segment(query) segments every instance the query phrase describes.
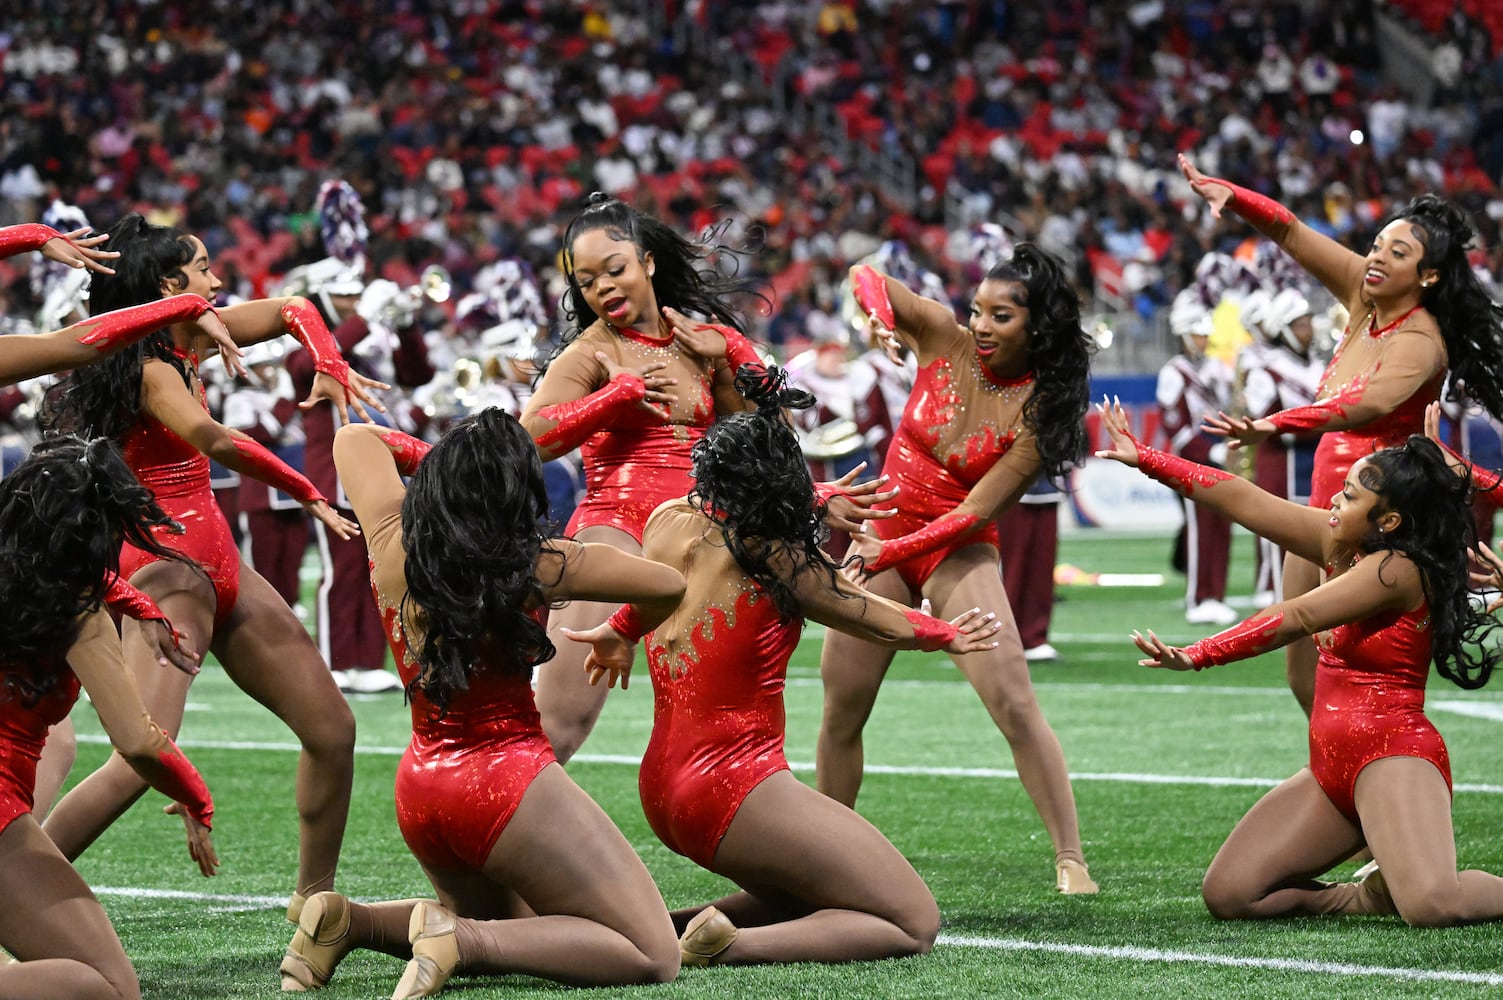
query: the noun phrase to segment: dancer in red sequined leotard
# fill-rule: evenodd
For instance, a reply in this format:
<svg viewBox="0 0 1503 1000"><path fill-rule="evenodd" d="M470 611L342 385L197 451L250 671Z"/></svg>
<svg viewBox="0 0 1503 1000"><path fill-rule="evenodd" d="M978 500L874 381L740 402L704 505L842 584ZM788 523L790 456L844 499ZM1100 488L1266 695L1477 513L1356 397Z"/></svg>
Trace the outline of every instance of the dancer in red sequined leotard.
<svg viewBox="0 0 1503 1000"><path fill-rule="evenodd" d="M428 996L453 973L522 973L590 986L667 980L678 972L671 921L652 879L621 833L557 763L539 722L530 684L531 667L552 652L537 615L547 604L570 599L643 600L650 609L671 608L683 592L683 578L672 569L606 546L545 538L538 527L548 506L540 463L529 435L507 414L492 407L455 425L432 449L396 431L359 425L341 429L333 449L341 480L367 534L375 593L411 704L413 734L396 776L397 822L442 902L403 900L359 905L332 891L310 898L282 966L285 989L321 987L348 950L364 946L411 959L395 997ZM414 477L406 490L399 475Z"/></svg>
<svg viewBox="0 0 1503 1000"><path fill-rule="evenodd" d="M648 654L655 699L653 731L638 780L647 819L665 845L744 887L724 900L675 912L685 964L844 961L920 953L931 948L938 926L937 908L925 884L898 851L867 821L793 778L784 755L784 684L789 657L798 643L805 616L892 648L944 649L956 654L995 647L996 619L972 609L948 624L861 590L843 577L819 548L812 484L794 433L780 408L809 406L813 398L799 390L781 390L782 372L748 365L737 378L759 410L719 419L693 451L696 491L655 511L644 534L645 554L684 573L687 591L670 615L633 604L581 638L596 642L592 663L605 669L630 670L635 639L650 631Z"/></svg>
<svg viewBox="0 0 1503 1000"><path fill-rule="evenodd" d="M240 353L207 300L193 294L183 294L94 316L59 331L7 338L0 353L0 386L96 363L172 322L195 322L202 333L213 341L234 368ZM0 258L38 249L45 257L72 266L114 274L108 263L119 257L118 252L96 249L108 235L86 236L87 228L63 235L44 225L28 224L0 229ZM36 773L33 813L40 822L46 816L75 759L76 745L71 721L65 715L53 726ZM158 656L184 669L197 669L197 659L184 658L173 634L156 623L147 627L147 639L158 651ZM163 618L143 620L159 623Z"/></svg>
<svg viewBox="0 0 1503 1000"><path fill-rule="evenodd" d="M1208 202L1215 216L1230 208L1306 267L1348 311L1351 320L1321 381L1316 403L1256 419L1223 417L1207 423L1208 430L1233 436L1238 444L1251 445L1275 433L1322 433L1316 452L1310 503L1320 508L1339 487L1352 463L1376 449L1401 444L1408 435L1420 432L1426 404L1437 399L1449 365L1452 384L1463 383L1469 396L1497 416L1503 413L1503 310L1493 304L1468 264L1466 250L1473 233L1458 210L1436 196L1419 196L1379 231L1365 257L1300 223L1288 209L1264 196L1200 172L1182 155L1179 164L1195 192ZM1317 652L1310 641L1293 641L1286 651L1289 684L1307 715L1311 713ZM1318 584L1317 567L1297 557L1285 561L1283 595L1292 599Z"/></svg>
<svg viewBox="0 0 1503 1000"><path fill-rule="evenodd" d="M115 626L104 607L123 536L152 545L149 528L167 523L167 516L135 480L112 443L65 438L43 441L23 464L0 483L0 535L6 539L6 557L0 568L0 846L0 943L19 962L0 966L0 996L138 999L140 994L135 974L105 912L81 878L42 831L31 811L38 758L50 726L66 716L83 687L119 754L147 782L177 802L187 828L189 851L204 875L213 875L218 863L209 833L214 805L199 773L148 715L123 660Z"/></svg>
<svg viewBox="0 0 1503 1000"><path fill-rule="evenodd" d="M1079 305L1058 262L1032 245L1020 244L1014 256L990 269L974 295L969 329L958 324L949 306L917 296L900 283L861 265L851 271L857 303L887 339L895 338L915 353L920 371L883 470L899 490L894 519L875 522L876 533L854 537L851 551L864 557L873 593L911 605L926 597L942 618L970 606L1007 607L998 566L995 517L1015 503L1043 473L1057 480L1083 452L1090 341L1080 325ZM1008 741L1021 780L1045 824L1056 854L1056 885L1062 892L1093 893L1098 889L1086 870L1071 785L1060 745L1035 699L1016 626L1007 612L999 649L956 661ZM853 807L864 771L862 732L893 654L833 631L827 634L821 661L826 699L817 755L819 789Z"/></svg>
<svg viewBox="0 0 1503 1000"><path fill-rule="evenodd" d="M1503 918L1503 878L1475 870L1457 872L1450 808L1451 778L1445 743L1422 711L1431 655L1443 675L1468 688L1486 683L1493 665L1462 645L1462 633L1486 620L1467 603L1467 550L1473 524L1466 481L1452 473L1439 447L1419 435L1356 460L1324 510L1279 499L1235 476L1142 446L1132 438L1121 406L1101 407L1112 448L1097 454L1140 469L1196 502L1210 505L1260 535L1325 568L1320 586L1270 606L1246 621L1183 649L1166 645L1151 632L1135 638L1146 666L1196 670L1269 652L1300 636L1313 636L1320 651L1309 736L1310 764L1260 799L1235 827L1206 873L1202 892L1210 911L1220 919L1249 919L1298 914L1397 913L1414 926L1438 926ZM1366 845L1381 872L1362 881L1327 884L1316 879Z"/></svg>
<svg viewBox="0 0 1503 1000"><path fill-rule="evenodd" d="M297 891L318 891L332 886L347 814L353 768L353 717L304 628L281 597L255 572L241 563L209 485L208 458L275 485L302 500L310 513L341 533L359 529L334 513L308 482L252 440L215 422L206 411L196 371L198 354L211 346L191 323L173 322L132 347L70 376L55 404L53 422L66 429L75 427L121 440L134 471L187 530L181 536L157 532L158 541L192 561L165 560L128 550L121 555L132 583L154 599L185 635L185 646L197 653L212 649L232 680L289 725L303 746L295 788L301 824ZM184 292L212 301L220 285L200 240L132 215L110 230L110 246L121 252L116 275L97 275L91 287L91 307L97 310L143 303ZM249 344L292 332L320 358L323 377L313 396L329 399L343 415L347 404L361 411L373 384L348 370L311 303L297 297L246 302L218 312L236 343ZM47 818L46 830L67 857L77 857L145 790L140 778L113 758L68 793ZM127 635L126 653L151 714L172 733L179 727L191 676L160 669L143 644Z"/></svg>
<svg viewBox="0 0 1503 1000"><path fill-rule="evenodd" d="M739 364L758 361L730 297L751 288L748 282L728 280L704 259L714 250L732 254L730 248L689 243L662 223L617 201L597 196L564 233L567 312L579 328L550 363L521 418L546 461L580 448L587 489L566 530L572 538L612 545L625 552L640 555L642 526L659 503L686 495L691 485L689 452L716 415L738 411L745 405L730 383ZM561 761L568 761L588 735L603 705L604 691L584 683L584 651L561 639L563 629L592 627L611 612L609 607L576 601L550 615L549 627L559 654L539 671L536 691L543 724ZM848 531L859 526L848 519L834 523ZM687 313L703 314L713 322L696 322Z"/></svg>

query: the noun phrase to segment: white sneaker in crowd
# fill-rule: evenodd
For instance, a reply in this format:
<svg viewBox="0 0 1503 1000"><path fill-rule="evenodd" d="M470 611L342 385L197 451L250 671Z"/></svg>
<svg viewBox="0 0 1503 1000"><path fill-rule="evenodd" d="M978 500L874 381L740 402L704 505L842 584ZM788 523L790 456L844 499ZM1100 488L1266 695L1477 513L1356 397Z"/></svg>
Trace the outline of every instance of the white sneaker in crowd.
<svg viewBox="0 0 1503 1000"><path fill-rule="evenodd" d="M1032 662L1049 662L1058 659L1058 652L1052 645L1046 642L1037 646L1025 649L1024 654L1025 661Z"/></svg>
<svg viewBox="0 0 1503 1000"><path fill-rule="evenodd" d="M337 685L343 693L383 693L403 690L403 684L397 675L384 669L351 668L347 670L332 672Z"/></svg>
<svg viewBox="0 0 1503 1000"><path fill-rule="evenodd" d="M1215 599L1205 599L1187 611L1185 617L1187 623L1200 624L1229 625L1239 620L1241 616L1232 608L1222 601Z"/></svg>

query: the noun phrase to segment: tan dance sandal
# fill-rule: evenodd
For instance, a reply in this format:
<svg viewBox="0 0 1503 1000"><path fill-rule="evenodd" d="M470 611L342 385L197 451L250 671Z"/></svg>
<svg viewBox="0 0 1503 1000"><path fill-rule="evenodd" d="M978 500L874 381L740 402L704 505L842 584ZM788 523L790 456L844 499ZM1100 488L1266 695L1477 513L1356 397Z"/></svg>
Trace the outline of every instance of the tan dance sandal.
<svg viewBox="0 0 1503 1000"><path fill-rule="evenodd" d="M409 938L413 954L393 994L393 1000L432 996L440 991L454 972L459 962L456 934L457 919L454 914L435 901L421 900L414 907L409 922Z"/></svg>
<svg viewBox="0 0 1503 1000"><path fill-rule="evenodd" d="M306 903L306 897L299 892L295 892L291 895L286 912L286 918L288 922L297 925L299 922L302 911Z"/></svg>
<svg viewBox="0 0 1503 1000"><path fill-rule="evenodd" d="M689 921L680 940L681 964L686 967L704 967L714 964L714 960L729 948L740 932L727 916L713 906L707 906Z"/></svg>
<svg viewBox="0 0 1503 1000"><path fill-rule="evenodd" d="M1081 861L1070 858L1056 861L1056 889L1063 894L1073 894L1090 895L1099 893L1099 886L1091 877L1085 864Z"/></svg>
<svg viewBox="0 0 1503 1000"><path fill-rule="evenodd" d="M336 892L326 891L315 894L300 905L298 927L280 965L283 992L299 992L321 988L327 983L337 965L354 946L349 939L350 915L348 899Z"/></svg>

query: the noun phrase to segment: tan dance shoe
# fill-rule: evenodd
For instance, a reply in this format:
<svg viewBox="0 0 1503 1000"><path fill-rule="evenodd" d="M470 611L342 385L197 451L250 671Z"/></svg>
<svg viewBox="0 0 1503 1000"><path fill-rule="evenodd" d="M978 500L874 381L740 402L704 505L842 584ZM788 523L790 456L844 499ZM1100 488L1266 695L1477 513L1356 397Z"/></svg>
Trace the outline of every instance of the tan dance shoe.
<svg viewBox="0 0 1503 1000"><path fill-rule="evenodd" d="M295 892L291 895L286 912L286 918L288 922L297 925L299 922L301 913L306 903L306 897L299 892Z"/></svg>
<svg viewBox="0 0 1503 1000"><path fill-rule="evenodd" d="M349 938L350 916L348 899L336 892L326 891L316 894L305 901L299 910L298 927L280 965L283 991L298 992L321 988L327 983L339 961L354 947Z"/></svg>
<svg viewBox="0 0 1503 1000"><path fill-rule="evenodd" d="M739 931L727 916L713 906L707 906L689 921L680 940L681 964L686 967L705 967L711 965L737 938Z"/></svg>
<svg viewBox="0 0 1503 1000"><path fill-rule="evenodd" d="M1372 861L1357 872L1360 877L1356 879L1359 912L1383 915L1397 915L1397 910L1382 872L1378 867L1377 862Z"/></svg>
<svg viewBox="0 0 1503 1000"><path fill-rule="evenodd" d="M454 914L435 901L421 900L414 906L409 923L409 938L413 954L393 994L393 1000L432 996L440 991L455 971L459 960L456 936L457 919Z"/></svg>
<svg viewBox="0 0 1503 1000"><path fill-rule="evenodd" d="M1091 877L1085 864L1077 860L1067 858L1056 862L1056 889L1063 894L1075 894L1090 895L1099 893L1099 886Z"/></svg>

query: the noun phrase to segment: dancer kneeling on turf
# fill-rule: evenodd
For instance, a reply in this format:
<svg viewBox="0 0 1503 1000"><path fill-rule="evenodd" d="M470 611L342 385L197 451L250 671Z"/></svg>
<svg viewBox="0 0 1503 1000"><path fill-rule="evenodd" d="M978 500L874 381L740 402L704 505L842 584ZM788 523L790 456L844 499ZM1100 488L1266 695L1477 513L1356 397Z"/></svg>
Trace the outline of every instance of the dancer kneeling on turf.
<svg viewBox="0 0 1503 1000"><path fill-rule="evenodd" d="M1324 580L1310 592L1270 606L1239 625L1183 648L1169 646L1152 633L1133 636L1146 666L1197 670L1274 650L1301 636L1314 636L1320 653L1309 733L1310 764L1261 798L1236 826L1206 872L1202 893L1212 914L1223 920L1306 914L1396 913L1413 926L1446 926L1503 917L1503 879L1476 869L1458 872L1451 816L1451 778L1446 744L1422 711L1432 655L1441 674L1464 688L1481 687L1494 667L1463 639L1492 624L1468 603L1468 542L1473 533L1468 481L1452 473L1439 447L1420 435L1362 457L1352 465L1326 511L1291 503L1219 469L1201 466L1143 446L1133 438L1119 403L1100 408L1113 447L1096 454L1132 465L1198 503L1209 504L1254 532L1324 568ZM1366 845L1380 869L1362 881L1328 883L1316 878Z"/></svg>
<svg viewBox="0 0 1503 1000"><path fill-rule="evenodd" d="M794 433L781 407L808 407L814 397L785 387L782 371L749 364L740 368L735 385L758 409L719 418L692 450L695 485L689 497L660 505L644 527L644 554L681 571L687 580L685 597L671 613L638 603L622 608L604 625L569 637L595 644L586 664L594 680L624 678L632 665L635 640L650 631L647 652L655 694L654 727L638 778L643 805L652 828L668 847L743 887L713 904L674 912L684 964L865 960L925 953L934 943L940 918L932 894L910 864L878 830L855 812L793 778L784 755L783 685L805 616L882 646L962 653L993 648L1000 625L992 615L971 609L949 624L869 593L845 579L821 549L821 508Z"/></svg>
<svg viewBox="0 0 1503 1000"><path fill-rule="evenodd" d="M434 447L372 424L345 426L336 435L333 457L368 541L376 597L410 702L413 734L395 781L398 824L440 899L357 904L332 891L310 897L282 965L284 990L319 988L347 952L360 946L411 959L394 995L402 998L434 995L453 973L522 973L583 986L672 981L679 968L673 929L660 894L640 859L604 812L567 776L541 728L531 685L532 668L555 653L538 619L545 608L565 600L636 601L659 617L677 604L685 583L677 571L609 546L544 536L548 502L538 452L519 422L493 407L456 425Z"/></svg>

